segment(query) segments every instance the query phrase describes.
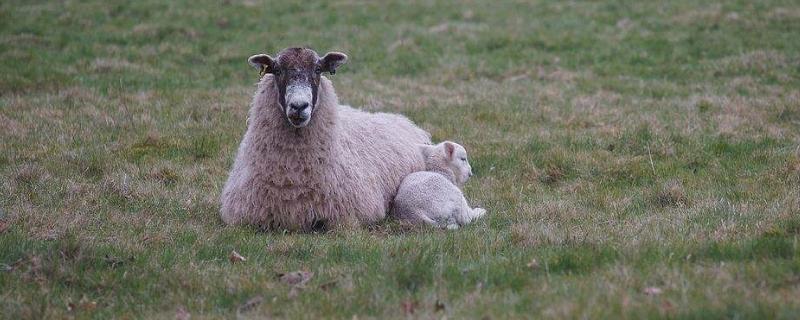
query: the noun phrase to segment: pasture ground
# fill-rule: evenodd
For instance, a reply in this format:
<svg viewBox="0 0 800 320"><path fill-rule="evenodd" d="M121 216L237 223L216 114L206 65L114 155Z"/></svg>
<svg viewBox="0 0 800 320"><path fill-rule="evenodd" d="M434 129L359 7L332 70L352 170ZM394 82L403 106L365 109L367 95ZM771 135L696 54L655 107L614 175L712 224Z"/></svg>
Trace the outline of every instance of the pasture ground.
<svg viewBox="0 0 800 320"><path fill-rule="evenodd" d="M220 317L335 318L405 317L438 318L628 318L657 317L700 318L798 318L800 307L800 7L796 1L602 1L580 2L544 1L306 1L302 3L243 1L10 1L0 2L0 317L10 319L51 318L216 318ZM244 62L249 55L297 45L347 52L351 59L332 79L342 102L370 110L403 113L433 134L435 140L452 139L467 146L477 175L465 188L468 200L489 210L488 218L457 232L407 228L391 222L373 228L314 234L262 233L248 227L224 227L218 217L218 197L245 126L246 113L258 74ZM314 273L303 286L292 286L275 275L300 270ZM237 264L228 260L233 249L248 259Z"/></svg>

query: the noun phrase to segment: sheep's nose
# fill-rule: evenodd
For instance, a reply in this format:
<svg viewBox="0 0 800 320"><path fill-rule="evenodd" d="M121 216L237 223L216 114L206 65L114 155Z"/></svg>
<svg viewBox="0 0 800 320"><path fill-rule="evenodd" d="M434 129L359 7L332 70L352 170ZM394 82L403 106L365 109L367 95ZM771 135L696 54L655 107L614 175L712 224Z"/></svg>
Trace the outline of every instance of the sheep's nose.
<svg viewBox="0 0 800 320"><path fill-rule="evenodd" d="M308 102L294 102L289 105L292 110L299 112L305 110L307 107L308 109L309 104Z"/></svg>

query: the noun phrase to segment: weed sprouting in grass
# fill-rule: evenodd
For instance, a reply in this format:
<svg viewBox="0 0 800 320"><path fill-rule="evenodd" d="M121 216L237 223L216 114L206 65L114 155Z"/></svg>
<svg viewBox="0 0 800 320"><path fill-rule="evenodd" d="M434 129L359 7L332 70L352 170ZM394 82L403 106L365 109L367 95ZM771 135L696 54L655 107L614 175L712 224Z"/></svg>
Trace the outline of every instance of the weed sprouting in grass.
<svg viewBox="0 0 800 320"><path fill-rule="evenodd" d="M681 182L677 180L670 180L663 184L655 196L655 200L658 205L662 207L684 207L690 204L684 188Z"/></svg>
<svg viewBox="0 0 800 320"><path fill-rule="evenodd" d="M398 287L402 290L413 293L426 286L430 285L433 280L434 273L437 269L436 263L437 259L436 255L429 251L423 250L414 250L410 247L397 248L398 252L390 251L390 254L402 255L406 258L408 263L392 263L392 266L388 268L388 274L394 277Z"/></svg>
<svg viewBox="0 0 800 320"><path fill-rule="evenodd" d="M207 135L201 135L198 137L193 139L190 149L190 153L197 159L202 159L209 158L213 156L218 152L219 148L219 140L211 136Z"/></svg>

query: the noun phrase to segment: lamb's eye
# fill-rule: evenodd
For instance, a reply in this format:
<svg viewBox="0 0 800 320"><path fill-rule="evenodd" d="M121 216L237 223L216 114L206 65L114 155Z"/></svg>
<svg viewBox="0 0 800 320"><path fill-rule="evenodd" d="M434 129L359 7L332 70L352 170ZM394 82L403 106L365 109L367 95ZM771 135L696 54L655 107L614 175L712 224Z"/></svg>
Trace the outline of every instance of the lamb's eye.
<svg viewBox="0 0 800 320"><path fill-rule="evenodd" d="M459 160L464 161L466 162L468 160L466 158L462 158Z"/></svg>
<svg viewBox="0 0 800 320"><path fill-rule="evenodd" d="M318 67L315 69L315 73L318 75L320 75L322 73L322 69L319 67Z"/></svg>
<svg viewBox="0 0 800 320"><path fill-rule="evenodd" d="M278 76L281 74L281 69L277 68L275 68L273 72L273 75Z"/></svg>

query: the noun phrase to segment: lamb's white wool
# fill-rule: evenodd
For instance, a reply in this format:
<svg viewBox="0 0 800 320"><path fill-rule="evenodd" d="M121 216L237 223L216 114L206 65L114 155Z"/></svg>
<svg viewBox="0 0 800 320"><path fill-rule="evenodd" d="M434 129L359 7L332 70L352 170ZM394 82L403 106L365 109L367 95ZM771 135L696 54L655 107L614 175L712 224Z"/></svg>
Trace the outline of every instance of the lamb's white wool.
<svg viewBox="0 0 800 320"><path fill-rule="evenodd" d="M391 211L391 215L396 218L414 223L427 223L438 227L454 229L467 224L487 213L483 208L470 208L459 186L466 182L472 174L467 158L466 151L462 146L449 141L445 141L435 146L421 146L422 152L426 159L426 171L412 173L402 180Z"/></svg>
<svg viewBox="0 0 800 320"><path fill-rule="evenodd" d="M426 171L434 171L444 175L449 178L452 174L452 179L455 184L460 187L472 176L472 169L467 157L467 153L464 147L456 143L450 141L446 141L434 146L428 145L421 145L420 147L423 155L426 159Z"/></svg>
<svg viewBox="0 0 800 320"><path fill-rule="evenodd" d="M267 74L261 79L251 107L249 123L221 197L221 217L226 224L253 224L275 229L308 230L322 224L327 227L346 225L371 224L383 219L402 179L410 173L425 169L425 162L418 148L418 144L430 144L430 135L402 116L382 113L370 113L339 105L333 86L327 78L321 77L317 93L317 100L308 123L304 128L295 128L287 122L285 112L280 105L273 75Z"/></svg>

